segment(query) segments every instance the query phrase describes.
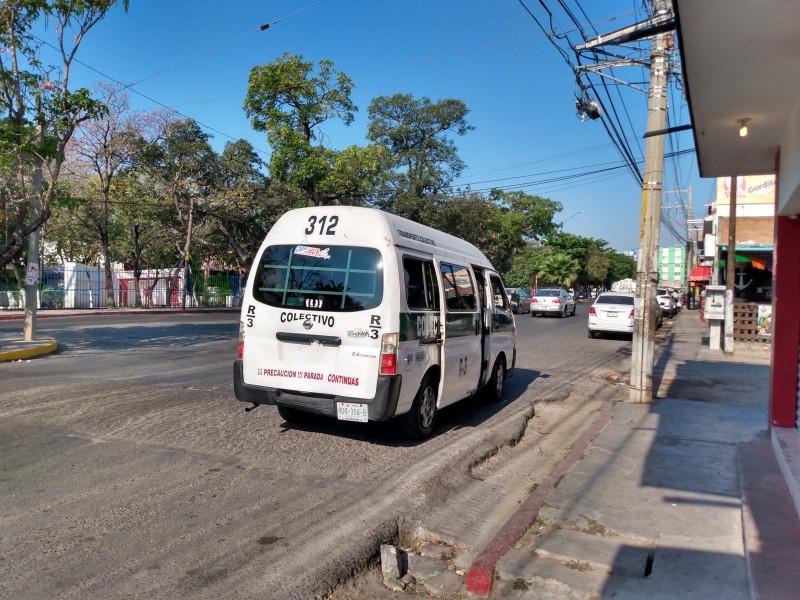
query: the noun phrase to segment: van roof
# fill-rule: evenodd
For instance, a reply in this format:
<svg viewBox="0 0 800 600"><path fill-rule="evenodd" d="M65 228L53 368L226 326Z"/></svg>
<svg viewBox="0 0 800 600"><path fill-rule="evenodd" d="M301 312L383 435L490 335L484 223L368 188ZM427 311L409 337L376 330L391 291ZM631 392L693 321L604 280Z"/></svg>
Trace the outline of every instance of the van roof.
<svg viewBox="0 0 800 600"><path fill-rule="evenodd" d="M324 206L322 207L307 207L290 210L283 214L269 232L265 241L271 244L294 244L306 242L302 233L306 228L310 217L316 216L318 221L323 217L337 216L339 221L336 227L340 233L346 233L347 243L355 245L378 246L384 241L393 245L410 248L428 253L435 252L439 255L463 260L475 265L493 269L491 263L481 251L471 243L451 235L393 214L372 208L348 206Z"/></svg>

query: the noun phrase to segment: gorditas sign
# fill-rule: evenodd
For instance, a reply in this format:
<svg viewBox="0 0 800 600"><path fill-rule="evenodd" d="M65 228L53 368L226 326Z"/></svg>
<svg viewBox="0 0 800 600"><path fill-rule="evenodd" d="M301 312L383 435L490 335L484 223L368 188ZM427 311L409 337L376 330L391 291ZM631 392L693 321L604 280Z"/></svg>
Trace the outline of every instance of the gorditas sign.
<svg viewBox="0 0 800 600"><path fill-rule="evenodd" d="M774 204L775 200L776 180L775 175L759 175L755 176L741 176L737 177L737 193L736 191L737 204ZM719 205L729 205L730 195L731 177L724 178L717 178L717 186L716 203Z"/></svg>

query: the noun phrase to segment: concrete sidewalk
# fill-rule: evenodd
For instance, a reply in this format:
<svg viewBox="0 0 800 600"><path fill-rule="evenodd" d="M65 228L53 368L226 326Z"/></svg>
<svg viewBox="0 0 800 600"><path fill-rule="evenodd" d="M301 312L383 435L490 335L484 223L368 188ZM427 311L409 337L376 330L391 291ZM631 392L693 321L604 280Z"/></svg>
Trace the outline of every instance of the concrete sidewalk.
<svg viewBox="0 0 800 600"><path fill-rule="evenodd" d="M474 568L467 576L467 592L493 598L685 598L768 599L797 598L800 590L800 523L767 436L769 346L739 344L732 356L707 350L707 326L694 311L682 311L658 351L654 378L657 400L651 405L617 404L607 425L591 444L586 444L584 455L551 487L519 541L497 561L489 577L489 593ZM492 546L505 543L502 531L483 552L492 553Z"/></svg>

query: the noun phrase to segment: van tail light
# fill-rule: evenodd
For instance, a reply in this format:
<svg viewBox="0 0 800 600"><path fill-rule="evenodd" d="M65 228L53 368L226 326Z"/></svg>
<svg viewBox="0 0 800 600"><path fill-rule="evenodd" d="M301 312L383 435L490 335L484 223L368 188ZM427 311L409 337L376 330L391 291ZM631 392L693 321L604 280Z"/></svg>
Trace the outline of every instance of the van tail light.
<svg viewBox="0 0 800 600"><path fill-rule="evenodd" d="M382 335L380 362L380 375L396 375L398 362L398 333L388 333Z"/></svg>
<svg viewBox="0 0 800 600"><path fill-rule="evenodd" d="M244 340L244 323L240 322L239 335L238 346L238 350L237 354L238 360L243 360Z"/></svg>
<svg viewBox="0 0 800 600"><path fill-rule="evenodd" d="M597 313L594 307L595 306L591 306L589 310L589 314L595 316L597 316Z"/></svg>

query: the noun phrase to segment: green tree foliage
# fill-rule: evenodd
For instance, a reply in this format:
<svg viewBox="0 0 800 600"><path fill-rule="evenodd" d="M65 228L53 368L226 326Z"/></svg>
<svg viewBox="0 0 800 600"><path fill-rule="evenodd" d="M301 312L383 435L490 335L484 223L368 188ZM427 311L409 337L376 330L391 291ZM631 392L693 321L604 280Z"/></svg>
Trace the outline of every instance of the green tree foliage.
<svg viewBox="0 0 800 600"><path fill-rule="evenodd" d="M2 236L0 240L0 268L19 258L23 250L25 238L49 219L61 172L65 148L78 124L102 113L105 108L84 89L71 90L69 84L70 68L80 44L87 34L118 1L114 0L51 1L39 0L6 0L0 4L0 61L0 175L3 184L0 193L0 214L3 221ZM55 37L61 60L59 65L43 65L39 59L39 41L31 33L33 28L44 22Z"/></svg>
<svg viewBox="0 0 800 600"><path fill-rule="evenodd" d="M547 255L544 259L540 271L538 272L540 288L544 284L549 284L561 287L568 287L572 285L577 278L580 271L580 262L567 254L559 252Z"/></svg>
<svg viewBox="0 0 800 600"><path fill-rule="evenodd" d="M583 270L586 275L586 279L585 283L595 285L593 286L601 285L607 280L612 260L609 251L603 251L596 247L590 247L587 252L586 264Z"/></svg>
<svg viewBox="0 0 800 600"><path fill-rule="evenodd" d="M114 240L115 255L132 267L134 279L134 307L148 306L147 299L153 288L141 285L141 277L144 270L150 268L158 269L174 262L175 252L174 237L165 235L165 231L177 231L178 227L172 207L155 191L159 188L151 178L141 177L142 172L133 169L122 172L116 179L112 190L115 201L113 206L112 221L119 234Z"/></svg>
<svg viewBox="0 0 800 600"><path fill-rule="evenodd" d="M525 248L515 255L512 260L510 269L505 272L504 276L504 280L507 285L511 287L522 287L526 288L538 286L538 274L542 272L545 260L549 254L546 250L526 244Z"/></svg>
<svg viewBox="0 0 800 600"><path fill-rule="evenodd" d="M158 195L166 199L172 204L176 219L183 231L171 233L179 252L174 268L183 267L187 281L195 236L202 233L207 223L206 219L209 201L213 197L220 172L217 156L208 144L210 136L202 131L196 122L189 120L176 120L165 123L163 138L147 148L141 154L142 165L151 179ZM167 297L168 301L177 278L173 275Z"/></svg>
<svg viewBox="0 0 800 600"><path fill-rule="evenodd" d="M368 110L369 119L368 140L386 145L394 159L398 175L394 195L386 200L386 208L408 218L419 221L432 209L436 198L448 190L453 179L459 175L465 167L450 136L463 135L475 128L465 120L469 110L461 100L446 99L433 102L427 97L416 99L410 94L396 94L392 96L383 96L373 99Z"/></svg>
<svg viewBox="0 0 800 600"><path fill-rule="evenodd" d="M557 227L553 220L556 214L562 210L562 206L559 202L526 193L522 191L510 191L493 189L488 198L497 204L507 217L507 227L527 239L538 240L548 237L556 233Z"/></svg>
<svg viewBox="0 0 800 600"><path fill-rule="evenodd" d="M290 189L304 194L310 206L323 204L327 200L320 193L321 186L330 191L331 185L323 186L336 164L336 152L323 146L318 127L330 119L339 119L346 125L351 124L357 109L349 97L355 84L344 74L334 70L334 64L328 60L319 61L318 70L314 75L314 65L298 56L287 53L273 63L253 67L250 73L244 109L255 130L266 132L268 141L273 151L270 163L270 173L272 178Z"/></svg>
<svg viewBox="0 0 800 600"><path fill-rule="evenodd" d="M214 220L209 239L222 242L214 245L211 254L220 262L237 266L241 271L249 268L257 250L266 234L281 214L301 202L287 194L274 194L269 179L263 172L264 164L250 143L245 140L227 143L219 160L219 175L214 193L205 210Z"/></svg>
<svg viewBox="0 0 800 600"><path fill-rule="evenodd" d="M637 275L637 268L636 261L634 257L614 252L609 255L610 261L609 269L605 285L608 287L613 282L629 278L635 279Z"/></svg>

